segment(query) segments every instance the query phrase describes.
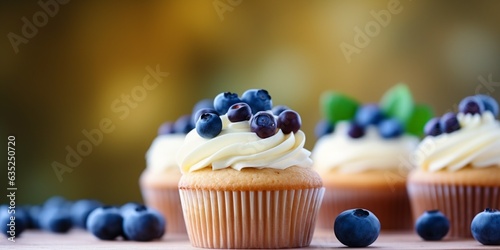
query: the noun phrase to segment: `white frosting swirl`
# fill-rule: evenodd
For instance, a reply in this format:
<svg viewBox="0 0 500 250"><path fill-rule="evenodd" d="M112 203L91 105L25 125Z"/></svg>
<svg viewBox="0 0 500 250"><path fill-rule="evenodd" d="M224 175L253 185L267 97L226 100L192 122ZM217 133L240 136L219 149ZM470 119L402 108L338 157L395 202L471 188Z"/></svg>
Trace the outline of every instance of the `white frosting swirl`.
<svg viewBox="0 0 500 250"><path fill-rule="evenodd" d="M444 133L436 137L428 136L421 142L416 151L414 157L414 161L421 169L433 172L445 169L449 171L456 171L468 165L477 168L487 167L496 165L500 167L500 123L496 120L491 112L487 111L482 114L475 114L475 115L459 113L457 118L461 126L460 130L450 133Z"/></svg>
<svg viewBox="0 0 500 250"><path fill-rule="evenodd" d="M213 170L221 169L229 167L238 170L249 167L256 168L264 168L285 169L292 166L306 167L310 167L312 164L309 151L303 148L305 141L305 134L300 130L295 133L285 134L280 130L273 136L263 139L258 137L255 133L250 131L249 121L231 123L225 114L221 118L223 122L223 128L221 132L217 137L210 139L201 138L195 129L188 133L185 141L178 153L177 160L182 172L190 172L211 166Z"/></svg>
<svg viewBox="0 0 500 250"><path fill-rule="evenodd" d="M164 135L160 135L155 138L146 154L146 161L148 170L157 171L163 171L169 169L179 169L176 160L176 156L177 152L185 139L185 134L166 134Z"/></svg>
<svg viewBox="0 0 500 250"><path fill-rule="evenodd" d="M315 167L318 172L326 172L334 170L345 173L356 173L371 170L391 170L399 168L403 163L407 169L412 167L412 164L408 164L411 154L418 144L418 138L414 136L405 135L395 138L388 139L381 137L375 126L368 126L363 137L355 139L351 138L348 134L349 122L344 121L337 124L334 133L323 136L317 142L312 153L312 157Z"/></svg>

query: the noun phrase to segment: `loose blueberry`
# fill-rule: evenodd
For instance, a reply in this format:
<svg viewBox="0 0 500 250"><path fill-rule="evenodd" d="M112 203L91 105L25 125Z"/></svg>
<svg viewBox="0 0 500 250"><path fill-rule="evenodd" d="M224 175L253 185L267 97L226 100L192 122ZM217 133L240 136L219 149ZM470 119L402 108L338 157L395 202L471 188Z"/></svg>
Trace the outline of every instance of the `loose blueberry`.
<svg viewBox="0 0 500 250"><path fill-rule="evenodd" d="M133 210L127 213L123 220L123 227L124 233L128 239L136 241L149 241L161 238L165 232L165 228L166 222L163 216L158 212L150 208L143 206L138 206Z"/></svg>
<svg viewBox="0 0 500 250"><path fill-rule="evenodd" d="M199 110L202 109L206 108L210 109L214 109L214 107L213 103L214 103L212 99L203 99L199 101L194 105L194 106L191 113L194 114Z"/></svg>
<svg viewBox="0 0 500 250"><path fill-rule="evenodd" d="M459 107L458 108L461 113L468 114L481 114L484 112L485 108L483 103L481 99L477 96L470 96L465 98L459 103Z"/></svg>
<svg viewBox="0 0 500 250"><path fill-rule="evenodd" d="M337 239L343 244L349 247L366 247L372 244L379 236L381 226L377 217L370 211L363 209L350 209L339 214L334 223L334 232Z"/></svg>
<svg viewBox="0 0 500 250"><path fill-rule="evenodd" d="M319 138L325 135L332 133L334 129L334 127L329 121L325 120L320 120L316 125L314 130L316 138Z"/></svg>
<svg viewBox="0 0 500 250"><path fill-rule="evenodd" d="M374 104L369 104L363 106L359 108L358 109L355 115L355 122L359 125L365 127L369 125L376 125L380 122L381 122L384 117L382 111L378 105Z"/></svg>
<svg viewBox="0 0 500 250"><path fill-rule="evenodd" d="M479 242L484 245L500 245L500 211L496 209L490 209L488 208L483 211L477 214L472 221L471 226L471 231L474 238Z"/></svg>
<svg viewBox="0 0 500 250"><path fill-rule="evenodd" d="M192 120L192 124L196 124L201 115L205 113L211 113L215 114L219 116L219 114L215 109L211 108L203 108L201 109L200 109L194 113L193 112Z"/></svg>
<svg viewBox="0 0 500 250"><path fill-rule="evenodd" d="M290 108L284 105L277 105L279 106L275 106L272 108L272 112L275 116L279 116L279 114L280 114L284 111L290 109Z"/></svg>
<svg viewBox="0 0 500 250"><path fill-rule="evenodd" d="M183 115L176 120L174 124L174 129L175 133L187 134L188 133L194 128L194 126L191 119L191 115Z"/></svg>
<svg viewBox="0 0 500 250"><path fill-rule="evenodd" d="M171 122L164 122L163 125L162 123L158 129L158 135L172 134L175 133L174 128L174 124Z"/></svg>
<svg viewBox="0 0 500 250"><path fill-rule="evenodd" d="M449 112L442 116L440 120L440 126L443 132L447 133L451 133L460 129L461 127L456 115L455 113Z"/></svg>
<svg viewBox="0 0 500 250"><path fill-rule="evenodd" d="M40 227L40 224L39 219L40 221L40 216L42 209L42 207L37 205L35 206L30 206L26 211L29 219L28 228L37 229L41 228Z"/></svg>
<svg viewBox="0 0 500 250"><path fill-rule="evenodd" d="M246 103L242 102L234 104L228 109L227 114L226 114L230 122L237 122L250 120L252 113L250 106Z"/></svg>
<svg viewBox="0 0 500 250"><path fill-rule="evenodd" d="M427 122L424 128L424 133L429 136L437 136L441 134L442 132L441 126L440 123L440 118L438 117L434 117Z"/></svg>
<svg viewBox="0 0 500 250"><path fill-rule="evenodd" d="M56 233L65 233L69 231L72 227L72 221L69 207L49 208L44 207L42 212L41 212L39 220L40 226L43 230Z"/></svg>
<svg viewBox="0 0 500 250"><path fill-rule="evenodd" d="M276 134L277 127L277 123L275 118L273 114L267 111L261 111L252 116L252 117L250 121L250 125L251 131L256 133L258 137L263 138L267 138Z"/></svg>
<svg viewBox="0 0 500 250"><path fill-rule="evenodd" d="M225 93L221 93L214 98L214 100L213 105L215 110L221 115L226 114L227 110L229 109L231 105L241 102L241 101L237 94L235 93L227 92L223 92Z"/></svg>
<svg viewBox="0 0 500 250"><path fill-rule="evenodd" d="M267 91L263 89L250 89L246 91L242 95L241 99L242 101L248 103L252 110L253 115L260 111L264 111L271 110L272 108L272 102L271 97Z"/></svg>
<svg viewBox="0 0 500 250"><path fill-rule="evenodd" d="M222 121L218 115L211 113L206 113L202 114L197 122L196 126L196 130L201 137L208 139L216 137L222 130Z"/></svg>
<svg viewBox="0 0 500 250"><path fill-rule="evenodd" d="M43 209L48 209L65 207L68 208L71 206L71 203L67 200L61 196L52 196L44 202L43 207Z"/></svg>
<svg viewBox="0 0 500 250"><path fill-rule="evenodd" d="M422 214L416 221L415 225L415 229L418 235L423 239L427 241L434 241L441 240L448 232L450 227L450 223L448 219L444 214L437 210L430 210L432 211L427 211Z"/></svg>
<svg viewBox="0 0 500 250"><path fill-rule="evenodd" d="M301 128L301 119L300 115L296 112L292 110L286 110L281 113L278 117L277 122L277 127L282 130L283 134L288 134L292 132L295 133Z"/></svg>
<svg viewBox="0 0 500 250"><path fill-rule="evenodd" d="M23 231L28 228L28 216L23 208L20 207L16 208L10 207L7 205L0 205L0 231L8 237L16 237L20 236ZM11 217L15 217L15 219L11 221Z"/></svg>
<svg viewBox="0 0 500 250"><path fill-rule="evenodd" d="M104 206L96 209L91 212L88 216L86 226L88 231L98 238L104 240L113 240L118 236L122 235L123 229L123 218L118 208L110 206Z"/></svg>
<svg viewBox="0 0 500 250"><path fill-rule="evenodd" d="M137 207L141 206L145 206L143 204L135 202L129 202L123 205L119 208L120 212L121 213L123 217L125 217L127 213L134 211Z"/></svg>
<svg viewBox="0 0 500 250"><path fill-rule="evenodd" d="M86 223L88 215L95 209L103 205L102 204L102 203L96 200L84 199L74 202L73 204L70 211L71 211L71 217L73 225L84 229L86 228Z"/></svg>
<svg viewBox="0 0 500 250"><path fill-rule="evenodd" d="M351 122L349 125L348 132L347 132L350 137L354 139L360 138L364 136L365 134L365 128L355 123Z"/></svg>
<svg viewBox="0 0 500 250"><path fill-rule="evenodd" d="M389 119L387 119L380 122L378 126L378 130L380 135L384 138L388 139L395 138L403 134L404 131L403 126L397 119L393 118Z"/></svg>
<svg viewBox="0 0 500 250"><path fill-rule="evenodd" d="M482 102L485 108L485 110L489 111L494 115L492 116L497 117L499 113L499 107L498 103L495 99L490 96L486 95L477 95L478 98L481 99Z"/></svg>

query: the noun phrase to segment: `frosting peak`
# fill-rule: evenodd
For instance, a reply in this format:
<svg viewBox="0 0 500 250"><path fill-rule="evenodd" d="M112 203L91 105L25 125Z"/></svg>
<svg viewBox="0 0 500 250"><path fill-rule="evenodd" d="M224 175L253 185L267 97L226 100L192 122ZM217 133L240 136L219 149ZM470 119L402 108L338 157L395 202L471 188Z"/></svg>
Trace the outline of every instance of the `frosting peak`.
<svg viewBox="0 0 500 250"><path fill-rule="evenodd" d="M163 134L165 135L160 135L155 138L146 154L146 161L148 170L157 171L163 171L169 169L178 169L176 159L176 155L178 150L184 141L185 137L185 134Z"/></svg>

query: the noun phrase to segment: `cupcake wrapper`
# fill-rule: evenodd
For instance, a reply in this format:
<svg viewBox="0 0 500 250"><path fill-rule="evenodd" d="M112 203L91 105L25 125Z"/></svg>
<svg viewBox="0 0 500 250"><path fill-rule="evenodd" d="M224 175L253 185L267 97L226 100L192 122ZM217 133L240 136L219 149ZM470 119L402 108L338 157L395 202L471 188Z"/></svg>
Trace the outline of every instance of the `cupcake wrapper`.
<svg viewBox="0 0 500 250"><path fill-rule="evenodd" d="M500 187L464 186L466 185L449 185L409 183L408 189L411 199L413 214L415 220L423 213L428 210L438 209L447 216L450 221L450 230L447 237L456 238L468 238L472 237L471 230L471 223L476 214L488 207L493 208L500 208Z"/></svg>
<svg viewBox="0 0 500 250"><path fill-rule="evenodd" d="M182 234L186 234L186 229L181 206L179 193L177 188L159 188L157 189L143 186L141 189L142 195L144 199L146 205L151 207L159 211L165 217L167 222L166 229L166 233Z"/></svg>
<svg viewBox="0 0 500 250"><path fill-rule="evenodd" d="M409 230L413 227L412 220L412 216L408 197L406 187L404 187L392 190L363 188L342 188L338 187L332 188L327 187L323 201L319 212L318 221L318 228L329 230L333 228L335 219L340 213L346 210L356 208L362 208L367 209L376 215L380 222L382 230Z"/></svg>
<svg viewBox="0 0 500 250"><path fill-rule="evenodd" d="M281 248L304 247L310 244L314 231L316 218L324 193L324 188L313 188L313 189L266 191L226 191L204 190L179 190L188 234L191 244L196 247L211 248Z"/></svg>

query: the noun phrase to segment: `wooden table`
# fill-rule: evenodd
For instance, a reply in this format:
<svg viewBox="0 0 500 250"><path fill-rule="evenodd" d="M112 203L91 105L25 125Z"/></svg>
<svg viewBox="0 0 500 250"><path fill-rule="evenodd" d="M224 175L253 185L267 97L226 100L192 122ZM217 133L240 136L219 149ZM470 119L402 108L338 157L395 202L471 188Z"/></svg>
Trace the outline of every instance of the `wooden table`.
<svg viewBox="0 0 500 250"><path fill-rule="evenodd" d="M2 237L0 240L0 249L85 249L95 250L102 249L185 249L201 249L192 247L189 242L187 236L167 234L162 240L150 242L138 242L118 240L112 241L103 241L84 231L75 229L66 234L56 234L33 230L26 231L13 243ZM388 233L382 232L376 242L370 246L370 248L383 249L496 249L500 249L500 246L484 246L472 239L462 240L452 240L446 239L442 241L434 242L426 242L421 240L417 235L412 232L402 233ZM301 249L320 249L345 248L335 237L332 231L316 231L314 238L310 247Z"/></svg>

